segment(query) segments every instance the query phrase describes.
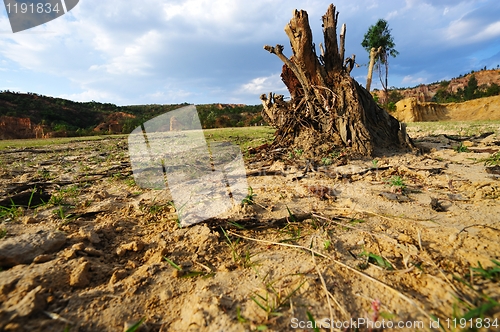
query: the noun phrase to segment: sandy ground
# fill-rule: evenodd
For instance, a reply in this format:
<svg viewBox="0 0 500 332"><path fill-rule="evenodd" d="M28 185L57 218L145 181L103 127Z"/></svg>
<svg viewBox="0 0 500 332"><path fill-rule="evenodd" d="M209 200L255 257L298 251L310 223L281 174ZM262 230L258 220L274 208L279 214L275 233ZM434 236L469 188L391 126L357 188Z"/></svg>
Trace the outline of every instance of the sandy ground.
<svg viewBox="0 0 500 332"><path fill-rule="evenodd" d="M331 164L312 167L299 155L272 163L247 161L248 182L253 190L252 200L217 219L179 229L169 194L163 190L141 189L134 184L125 138L63 144L47 148L0 150L0 197L2 208L0 251L0 331L125 331L143 318L139 331L241 331L257 330L286 331L310 331L314 321L321 330L349 331L387 330L437 330L436 318L446 332L478 325L478 316L490 330L500 329L500 302L499 272L494 273L492 260L500 260L500 175L480 161L500 149L500 127L494 135L472 138L462 142L471 150L459 153L453 149L459 143L442 135L456 132L431 133L412 127L409 132L426 153L383 156L374 160L350 161L344 165L332 156ZM485 271L492 271L490 280L475 269L480 263Z"/></svg>

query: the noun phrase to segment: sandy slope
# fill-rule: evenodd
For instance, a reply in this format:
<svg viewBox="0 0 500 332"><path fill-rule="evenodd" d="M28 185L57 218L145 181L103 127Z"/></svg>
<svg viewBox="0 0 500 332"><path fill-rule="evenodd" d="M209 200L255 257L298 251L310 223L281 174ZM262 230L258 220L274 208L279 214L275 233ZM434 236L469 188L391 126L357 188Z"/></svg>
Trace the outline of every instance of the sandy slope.
<svg viewBox="0 0 500 332"><path fill-rule="evenodd" d="M393 114L399 121L406 122L441 121L477 121L500 120L500 96L494 96L471 100L460 103L446 103L420 102L415 98L409 98L401 100L396 103L397 111Z"/></svg>

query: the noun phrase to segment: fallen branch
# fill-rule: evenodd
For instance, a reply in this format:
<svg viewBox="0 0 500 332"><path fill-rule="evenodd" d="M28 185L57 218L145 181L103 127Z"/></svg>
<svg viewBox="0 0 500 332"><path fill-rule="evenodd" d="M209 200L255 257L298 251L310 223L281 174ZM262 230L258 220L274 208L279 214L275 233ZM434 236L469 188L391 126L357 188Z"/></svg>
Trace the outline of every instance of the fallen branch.
<svg viewBox="0 0 500 332"><path fill-rule="evenodd" d="M483 139L495 133L493 132L488 132L475 136L456 136L448 135L444 134L444 137L451 140L456 141L460 141L458 142L474 139Z"/></svg>
<svg viewBox="0 0 500 332"><path fill-rule="evenodd" d="M301 222L311 218L311 213L305 213L303 214L294 214L282 218L274 219L267 219L263 220L256 217L252 217L240 219L220 218L211 218L204 221L211 229L222 227L226 229L263 230L276 227L280 227L285 225L291 222Z"/></svg>

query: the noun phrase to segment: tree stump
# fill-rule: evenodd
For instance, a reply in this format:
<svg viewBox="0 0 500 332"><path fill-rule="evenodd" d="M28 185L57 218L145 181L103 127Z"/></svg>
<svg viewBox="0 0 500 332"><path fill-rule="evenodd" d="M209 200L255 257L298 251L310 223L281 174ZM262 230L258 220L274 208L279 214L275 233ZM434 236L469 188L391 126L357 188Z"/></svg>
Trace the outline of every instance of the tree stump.
<svg viewBox="0 0 500 332"><path fill-rule="evenodd" d="M279 57L284 62L281 78L290 93L291 101L285 101L284 96L271 93L260 97L264 107L263 118L271 125L277 129L271 148L300 149L314 156L320 157L334 150L348 149L353 156L372 156L390 151L414 149L413 145L405 130L405 125L400 123L377 104L369 92L361 86L350 76L355 60L355 55L344 60L345 25L343 25L340 37L340 48L337 39L337 25L338 13L332 3L322 18L323 23L324 45L320 44L320 56L317 55L306 11L294 10L292 18L284 29L290 41L293 54L289 59L284 55L282 45L271 46L267 45L263 48Z"/></svg>

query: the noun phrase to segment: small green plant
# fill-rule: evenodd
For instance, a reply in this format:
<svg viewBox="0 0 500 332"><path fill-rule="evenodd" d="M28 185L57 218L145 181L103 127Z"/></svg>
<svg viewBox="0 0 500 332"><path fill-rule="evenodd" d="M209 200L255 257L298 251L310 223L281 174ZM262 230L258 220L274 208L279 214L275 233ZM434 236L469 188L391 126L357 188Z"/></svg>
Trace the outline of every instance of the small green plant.
<svg viewBox="0 0 500 332"><path fill-rule="evenodd" d="M163 205L157 204L153 204L153 205L149 207L149 213L153 215L156 215L162 212L165 208L165 206Z"/></svg>
<svg viewBox="0 0 500 332"><path fill-rule="evenodd" d="M131 326L125 331L128 332L134 332L138 330L141 325L145 322L146 318L144 317L137 322Z"/></svg>
<svg viewBox="0 0 500 332"><path fill-rule="evenodd" d="M181 221L183 208L185 207L188 202L187 202L179 208L176 207L174 201L170 201L166 204L168 205L172 207L173 207L177 214L177 218L175 220L176 223L179 228L182 228Z"/></svg>
<svg viewBox="0 0 500 332"><path fill-rule="evenodd" d="M279 241L281 243L290 242L294 242L300 239L301 237L301 228L291 223L288 223L281 231L280 229L280 233L284 232L288 237Z"/></svg>
<svg viewBox="0 0 500 332"><path fill-rule="evenodd" d="M226 241L230 249L232 254L233 262L240 265L245 268L253 267L258 264L254 262L251 260L254 255L250 254L250 251L246 247L244 251L238 251L237 247L240 239L235 240L237 241L232 241L227 232L221 227L221 229L226 239Z"/></svg>
<svg viewBox="0 0 500 332"><path fill-rule="evenodd" d="M308 311L306 311L306 315L307 315L309 321L312 323L313 329L314 332L320 332L320 330L317 323L316 322L312 314Z"/></svg>
<svg viewBox="0 0 500 332"><path fill-rule="evenodd" d="M182 267L181 267L171 260L164 256L164 260L168 262L173 268L179 271L182 271Z"/></svg>
<svg viewBox="0 0 500 332"><path fill-rule="evenodd" d="M54 213L58 215L61 220L61 222L58 227L66 225L72 221L76 216L70 213L66 214L65 210L64 210L63 206L59 206L57 210L54 211Z"/></svg>
<svg viewBox="0 0 500 332"><path fill-rule="evenodd" d="M391 263L381 256L379 255L374 254L365 250L362 250L364 251L358 255L360 256L364 256L368 258L368 262L379 266L388 270L394 270L394 269Z"/></svg>
<svg viewBox="0 0 500 332"><path fill-rule="evenodd" d="M371 168L373 169L377 169L378 167L378 162L380 162L376 159L373 159L372 162L372 164Z"/></svg>
<svg viewBox="0 0 500 332"><path fill-rule="evenodd" d="M36 187L34 188L33 189L30 195L28 202L28 208L31 208L31 204L33 200L34 194L35 194L37 190L36 191Z"/></svg>
<svg viewBox="0 0 500 332"><path fill-rule="evenodd" d="M209 273L205 271L199 271L191 270L185 271L181 266L177 264L173 261L164 256L163 259L169 263L174 269L178 271L178 272L177 276L183 278L191 278L195 277L200 276L206 277L215 275L213 274L215 273Z"/></svg>
<svg viewBox="0 0 500 332"><path fill-rule="evenodd" d="M246 204L247 205L253 205L254 203L253 198L257 195L253 193L253 189L252 187L248 187L248 192L247 196L243 199L241 204L242 206Z"/></svg>
<svg viewBox="0 0 500 332"><path fill-rule="evenodd" d="M241 308L242 307L238 306L236 308L236 315L238 322L239 322L243 324L247 322L247 321L241 314Z"/></svg>
<svg viewBox="0 0 500 332"><path fill-rule="evenodd" d="M473 292L477 296L471 301L466 301L456 296L457 303L454 303L453 318L462 321L484 319L500 309L500 303L496 300L484 293L479 289L477 284L474 286L471 284L475 277L477 276L495 283L497 282L500 274L500 262L493 260L491 261L496 265L490 268L484 269L479 262L477 267L472 267L473 275L466 275L466 277L470 278L470 282L458 276L454 275L454 279L460 282Z"/></svg>
<svg viewBox="0 0 500 332"><path fill-rule="evenodd" d="M4 238L7 234L7 230L5 229L0 229L0 239Z"/></svg>
<svg viewBox="0 0 500 332"><path fill-rule="evenodd" d="M271 316L276 317L282 316L282 312L279 312L283 307L289 304L290 298L296 294L299 289L303 286L306 281L305 279L294 288L290 287L288 293L280 287L276 288L273 281L269 282L265 284L266 291L264 295L261 295L257 293L253 296L250 297L254 303L266 313L266 321L268 321Z"/></svg>
<svg viewBox="0 0 500 332"><path fill-rule="evenodd" d="M331 247L331 242L330 240L326 240L323 244L324 245L324 249L327 250Z"/></svg>
<svg viewBox="0 0 500 332"><path fill-rule="evenodd" d="M303 155L303 150L301 149L295 149L294 152L297 157L301 157L302 153Z"/></svg>
<svg viewBox="0 0 500 332"><path fill-rule="evenodd" d="M389 180L389 184L392 188L393 187L398 191L404 191L407 187L407 186L404 180L401 176L394 176Z"/></svg>
<svg viewBox="0 0 500 332"><path fill-rule="evenodd" d="M454 149L457 153L468 152L469 150L467 146L463 145L463 144L461 141L460 144L455 147Z"/></svg>
<svg viewBox="0 0 500 332"><path fill-rule="evenodd" d="M64 198L62 193L60 192L58 192L53 194L48 202L50 204L55 205L53 206L60 205L64 204Z"/></svg>
<svg viewBox="0 0 500 332"><path fill-rule="evenodd" d="M135 181L133 177L129 177L124 180L125 184L129 186L130 187L134 187L136 185Z"/></svg>
<svg viewBox="0 0 500 332"><path fill-rule="evenodd" d="M500 165L500 151L498 151L490 156L490 157L483 159L479 160L482 161L484 161L484 165L487 166L493 166Z"/></svg>
<svg viewBox="0 0 500 332"><path fill-rule="evenodd" d="M335 159L339 158L341 156L341 152L339 151L334 151L329 154L330 158Z"/></svg>
<svg viewBox="0 0 500 332"><path fill-rule="evenodd" d="M287 205L285 205L287 209L289 216L291 222L297 222L297 218L295 216L292 212Z"/></svg>
<svg viewBox="0 0 500 332"><path fill-rule="evenodd" d="M45 180L49 180L53 177L49 171L45 169L39 169L37 172L40 177Z"/></svg>
<svg viewBox="0 0 500 332"><path fill-rule="evenodd" d="M321 160L322 164L326 166L328 166L332 164L332 159L327 157L323 157Z"/></svg>
<svg viewBox="0 0 500 332"><path fill-rule="evenodd" d="M11 200L11 206L9 207L0 206L0 218L7 221L10 220L14 220L23 215L24 215L24 210L22 207L18 206Z"/></svg>
<svg viewBox="0 0 500 332"><path fill-rule="evenodd" d="M483 267L479 261L478 263L478 267L472 267L471 270L476 273L473 273L475 276L476 274L484 279L492 280L494 282L500 281L500 262L496 260L492 259L491 260L495 266L485 269ZM467 276L470 277L470 275Z"/></svg>

